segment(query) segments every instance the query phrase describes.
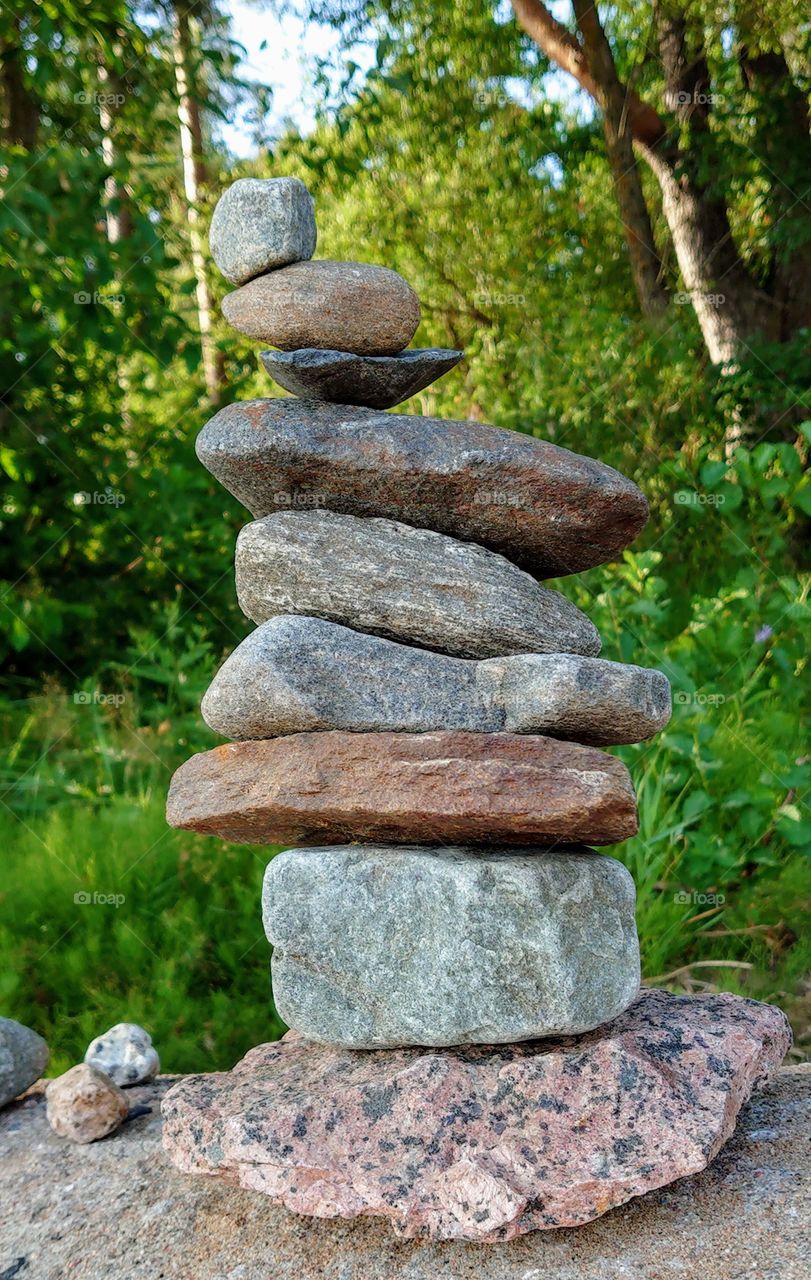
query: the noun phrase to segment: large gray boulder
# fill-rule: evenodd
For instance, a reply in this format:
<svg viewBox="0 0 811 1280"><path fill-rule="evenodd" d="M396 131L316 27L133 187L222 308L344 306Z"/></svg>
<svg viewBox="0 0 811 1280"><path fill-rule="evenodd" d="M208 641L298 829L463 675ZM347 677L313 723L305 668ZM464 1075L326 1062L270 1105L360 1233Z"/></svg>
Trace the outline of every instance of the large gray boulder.
<svg viewBox="0 0 811 1280"><path fill-rule="evenodd" d="M309 731L350 730L356 732L425 732L445 728L487 733L508 732L552 735L601 746L638 741L650 737L667 723L671 708L670 686L663 672L571 654L526 654L475 662L389 641L312 617L280 616L262 624L236 648L217 673L202 702L203 717L213 730L231 739L258 739Z"/></svg>
<svg viewBox="0 0 811 1280"><path fill-rule="evenodd" d="M45 1040L33 1030L12 1019L0 1017L0 1107L5 1105L27 1089L41 1076L48 1062L49 1050Z"/></svg>
<svg viewBox="0 0 811 1280"><path fill-rule="evenodd" d="M618 861L589 851L558 853L545 850L396 848L373 846L289 850L275 857L267 869L263 893L263 918L268 939L274 946L272 973L275 1007L287 1024L312 1040L352 1048L514 1042L551 1035L581 1034L619 1015L636 997L640 978L633 877Z"/></svg>
<svg viewBox="0 0 811 1280"><path fill-rule="evenodd" d="M195 444L200 462L258 518L284 508L319 507L355 516L382 516L486 546L540 577L574 573L612 559L635 538L647 520L647 502L637 486L608 465L530 436L472 421L455 421L287 398L235 402L222 409L205 425Z"/></svg>
<svg viewBox="0 0 811 1280"><path fill-rule="evenodd" d="M212 215L209 238L212 257L226 279L233 284L241 285L261 274L300 261L310 259L315 251L317 236L313 201L305 185L297 178L282 177L266 179L246 178L233 182L219 199Z"/></svg>
<svg viewBox="0 0 811 1280"><path fill-rule="evenodd" d="M325 510L279 512L246 525L239 534L236 551L236 586L241 609L257 624L281 614L305 614L323 618L363 631L464 657L490 657L521 652L568 652L596 655L600 650L600 636L593 623L564 596L541 585L502 556L470 543L386 519L364 519Z"/></svg>

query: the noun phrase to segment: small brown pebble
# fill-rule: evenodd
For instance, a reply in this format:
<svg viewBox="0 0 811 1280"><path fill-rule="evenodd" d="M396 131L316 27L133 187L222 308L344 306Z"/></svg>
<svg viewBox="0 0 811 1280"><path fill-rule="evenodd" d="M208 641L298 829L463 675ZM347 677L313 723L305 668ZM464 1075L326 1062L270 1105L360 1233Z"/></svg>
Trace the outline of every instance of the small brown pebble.
<svg viewBox="0 0 811 1280"><path fill-rule="evenodd" d="M124 1092L105 1075L90 1065L83 1063L75 1066L49 1083L46 1092L47 1117L54 1132L77 1143L88 1143L103 1138L117 1129L128 1114L128 1103Z"/></svg>

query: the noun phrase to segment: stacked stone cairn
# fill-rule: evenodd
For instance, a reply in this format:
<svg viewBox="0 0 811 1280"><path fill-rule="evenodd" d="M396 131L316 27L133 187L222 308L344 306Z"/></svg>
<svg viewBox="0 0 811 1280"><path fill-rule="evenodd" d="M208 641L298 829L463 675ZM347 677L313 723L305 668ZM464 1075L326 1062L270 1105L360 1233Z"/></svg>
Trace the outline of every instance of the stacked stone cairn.
<svg viewBox="0 0 811 1280"><path fill-rule="evenodd" d="M177 827L253 844L291 844L267 868L263 898L276 1008L291 1030L281 1041L254 1048L232 1072L184 1078L164 1103L166 1147L179 1168L235 1180L308 1215L386 1215L400 1234L487 1241L588 1221L629 1198L704 1167L730 1134L742 1102L780 1063L790 1037L781 1011L736 996L683 997L641 988L634 883L622 863L592 849L637 833L637 799L626 767L599 748L648 739L670 718L670 687L660 671L600 659L600 635L585 614L537 579L575 573L615 558L646 524L647 506L640 489L609 466L539 439L486 425L385 412L454 366L460 351L405 349L420 323L419 299L399 274L376 265L311 259L317 243L313 201L298 179L234 182L216 206L209 237L215 262L235 288L222 305L232 327L277 349L260 354L268 373L295 396L230 404L207 423L197 441L198 458L254 515L236 542L236 585L240 606L257 625L219 670L202 703L206 724L230 741L185 762L171 781L167 820Z"/></svg>

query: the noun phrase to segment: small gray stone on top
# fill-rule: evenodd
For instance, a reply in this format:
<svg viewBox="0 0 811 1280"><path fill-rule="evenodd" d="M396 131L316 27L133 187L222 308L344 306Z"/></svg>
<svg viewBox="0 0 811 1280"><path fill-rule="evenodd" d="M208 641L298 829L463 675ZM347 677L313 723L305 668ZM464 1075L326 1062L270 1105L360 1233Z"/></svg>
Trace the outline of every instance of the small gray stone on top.
<svg viewBox="0 0 811 1280"><path fill-rule="evenodd" d="M225 278L235 285L241 285L261 274L292 263L313 258L317 237L313 199L302 181L296 178L281 177L268 179L240 178L227 188L216 205L210 225L209 242L213 258Z"/></svg>

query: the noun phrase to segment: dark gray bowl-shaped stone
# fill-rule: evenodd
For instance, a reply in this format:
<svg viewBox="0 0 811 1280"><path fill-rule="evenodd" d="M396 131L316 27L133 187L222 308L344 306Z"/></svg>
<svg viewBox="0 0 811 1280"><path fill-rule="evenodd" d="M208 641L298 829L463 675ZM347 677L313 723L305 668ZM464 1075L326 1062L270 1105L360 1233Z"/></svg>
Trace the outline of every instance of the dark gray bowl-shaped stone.
<svg viewBox="0 0 811 1280"><path fill-rule="evenodd" d="M260 353L260 358L266 370L280 386L297 396L335 403L385 409L400 404L441 377L461 360L463 352L451 349L409 349L392 356L366 356L344 351L304 348L287 352L267 350Z"/></svg>

